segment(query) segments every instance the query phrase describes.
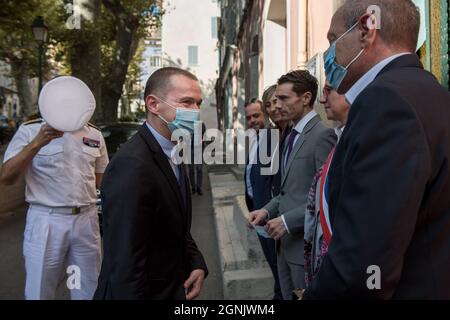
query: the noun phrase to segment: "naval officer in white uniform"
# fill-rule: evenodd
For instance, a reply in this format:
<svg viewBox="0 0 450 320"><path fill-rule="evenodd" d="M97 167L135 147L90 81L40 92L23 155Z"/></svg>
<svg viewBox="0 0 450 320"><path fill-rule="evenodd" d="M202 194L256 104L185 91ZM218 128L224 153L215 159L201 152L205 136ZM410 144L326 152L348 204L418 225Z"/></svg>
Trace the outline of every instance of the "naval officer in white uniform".
<svg viewBox="0 0 450 320"><path fill-rule="evenodd" d="M96 287L101 264L101 247L99 225L96 204L96 187L100 185L102 177L109 160L105 142L99 129L87 123L95 109L95 98L87 86L77 78L67 76L56 78L46 84L39 97L39 107L44 120L40 119L25 123L20 127L8 146L4 156L4 162L0 174L0 181L6 184L12 184L24 175L26 184L25 197L29 207L27 215L23 246L26 274L25 298L34 300L39 299L54 299L56 289L66 272L70 274L68 283L72 299L92 299Z"/></svg>
<svg viewBox="0 0 450 320"><path fill-rule="evenodd" d="M64 133L54 130L40 119L22 124L6 149L1 175L2 183L12 184L24 173L26 184L26 200L29 204L24 235L23 251L25 259L26 277L25 299L53 299L57 286L66 272L68 266L76 266L80 272L80 288L70 289L71 299L91 299L97 286L97 280L101 264L101 260L99 224L96 206L96 188L100 183L104 171L108 163L108 157L105 143L100 131L91 125L87 125L77 132Z"/></svg>

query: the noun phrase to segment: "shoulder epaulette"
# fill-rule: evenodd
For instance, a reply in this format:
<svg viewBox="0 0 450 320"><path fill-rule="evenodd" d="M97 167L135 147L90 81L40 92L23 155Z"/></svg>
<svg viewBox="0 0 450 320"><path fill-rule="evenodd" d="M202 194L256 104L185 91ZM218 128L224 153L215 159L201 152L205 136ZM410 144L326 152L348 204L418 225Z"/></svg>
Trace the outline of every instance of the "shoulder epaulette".
<svg viewBox="0 0 450 320"><path fill-rule="evenodd" d="M23 125L27 125L41 123L43 122L43 119L41 118L37 118L39 119L30 120L23 123Z"/></svg>
<svg viewBox="0 0 450 320"><path fill-rule="evenodd" d="M100 131L102 130L98 127L89 122L88 121L88 126L89 126L98 130Z"/></svg>

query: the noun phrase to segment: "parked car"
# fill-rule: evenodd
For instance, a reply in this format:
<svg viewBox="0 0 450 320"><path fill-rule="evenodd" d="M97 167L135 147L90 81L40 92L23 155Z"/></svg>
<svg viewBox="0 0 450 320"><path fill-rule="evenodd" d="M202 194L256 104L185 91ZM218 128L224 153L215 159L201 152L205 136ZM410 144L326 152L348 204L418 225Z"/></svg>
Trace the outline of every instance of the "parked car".
<svg viewBox="0 0 450 320"><path fill-rule="evenodd" d="M123 122L121 123L117 123L104 125L100 125L99 127L105 140L106 145L108 152L109 159L111 160L116 152L119 150L120 146L129 140L138 130L141 125L140 123L129 122L125 123ZM97 204L99 218L100 230L101 235L103 235L102 216L101 194L99 190L97 190Z"/></svg>
<svg viewBox="0 0 450 320"><path fill-rule="evenodd" d="M101 131L105 141L108 151L109 158L111 159L114 155L119 149L121 145L129 140L138 130L141 125L140 123L130 122L125 123L118 123L103 125L100 126Z"/></svg>
<svg viewBox="0 0 450 320"><path fill-rule="evenodd" d="M7 144L12 136L14 131L13 130L10 125L9 120L6 116L0 115L0 145L3 144Z"/></svg>

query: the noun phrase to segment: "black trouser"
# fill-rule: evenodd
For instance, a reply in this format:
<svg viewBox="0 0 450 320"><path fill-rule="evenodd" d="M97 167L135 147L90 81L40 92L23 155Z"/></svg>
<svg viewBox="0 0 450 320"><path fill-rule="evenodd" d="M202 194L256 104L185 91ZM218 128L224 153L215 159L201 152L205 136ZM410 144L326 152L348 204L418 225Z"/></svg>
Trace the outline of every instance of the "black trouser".
<svg viewBox="0 0 450 320"><path fill-rule="evenodd" d="M201 164L189 164L189 177L191 185L192 190L196 191L200 191L202 190L203 170L203 165Z"/></svg>
<svg viewBox="0 0 450 320"><path fill-rule="evenodd" d="M274 279L274 293L273 300L283 300L283 298L279 280L278 271L277 258L276 243L274 239L270 238L264 238L258 234L258 236L265 258L268 263L273 275ZM249 207L250 211L253 211L253 204L250 199Z"/></svg>
<svg viewBox="0 0 450 320"><path fill-rule="evenodd" d="M258 235L259 240L265 257L269 265L274 277L275 282L274 285L274 299L278 300L282 300L282 294L280 285L279 281L277 263L277 257L275 240L270 238L265 238Z"/></svg>

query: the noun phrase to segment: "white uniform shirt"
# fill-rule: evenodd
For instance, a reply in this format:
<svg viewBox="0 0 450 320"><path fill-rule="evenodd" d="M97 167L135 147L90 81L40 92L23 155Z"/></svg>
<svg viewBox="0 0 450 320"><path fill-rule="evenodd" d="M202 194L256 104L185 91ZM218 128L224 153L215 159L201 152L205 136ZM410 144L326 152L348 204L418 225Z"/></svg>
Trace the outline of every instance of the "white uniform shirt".
<svg viewBox="0 0 450 320"><path fill-rule="evenodd" d="M104 173L106 167L109 162L105 142L101 132L92 126L86 126L78 131L64 134L63 137L52 140L49 144L40 149L25 172L26 190L25 195L27 203L52 207L81 207L96 204L96 173ZM4 157L5 162L20 153L37 135L44 122L35 122L20 126L17 132L9 144ZM88 146L90 140L92 144L99 143L98 147Z"/></svg>

